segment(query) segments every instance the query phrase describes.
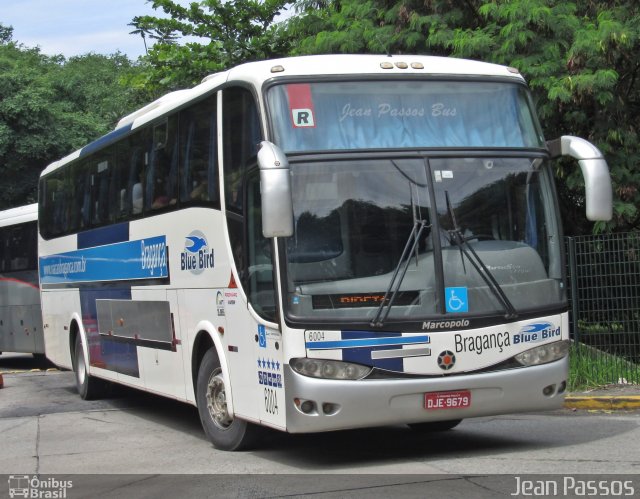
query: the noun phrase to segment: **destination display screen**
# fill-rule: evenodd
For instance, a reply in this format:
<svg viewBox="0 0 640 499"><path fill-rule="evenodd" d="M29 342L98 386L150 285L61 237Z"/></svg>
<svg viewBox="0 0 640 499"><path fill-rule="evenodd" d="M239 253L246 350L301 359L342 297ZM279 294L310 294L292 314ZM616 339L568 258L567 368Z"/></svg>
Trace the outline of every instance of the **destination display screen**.
<svg viewBox="0 0 640 499"><path fill-rule="evenodd" d="M312 298L313 309L361 308L364 307L378 307L384 299L385 292L376 293L355 293L337 294L315 295ZM411 305L415 305L419 304L419 293L416 291L398 292L393 302L394 306Z"/></svg>

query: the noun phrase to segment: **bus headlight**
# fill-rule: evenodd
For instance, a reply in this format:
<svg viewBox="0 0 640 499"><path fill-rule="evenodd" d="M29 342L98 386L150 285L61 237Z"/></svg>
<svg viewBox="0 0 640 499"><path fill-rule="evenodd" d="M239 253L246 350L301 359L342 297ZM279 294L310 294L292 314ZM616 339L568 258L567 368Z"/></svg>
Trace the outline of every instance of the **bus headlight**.
<svg viewBox="0 0 640 499"><path fill-rule="evenodd" d="M537 347L515 355L515 359L521 364L525 366L530 366L543 364L555 361L565 357L568 353L570 344L569 340L565 340L543 345Z"/></svg>
<svg viewBox="0 0 640 499"><path fill-rule="evenodd" d="M333 360L328 360L304 358L298 358L290 360L290 365L295 372L303 375L317 378L343 380L357 380L365 377L371 372L372 368L358 364Z"/></svg>

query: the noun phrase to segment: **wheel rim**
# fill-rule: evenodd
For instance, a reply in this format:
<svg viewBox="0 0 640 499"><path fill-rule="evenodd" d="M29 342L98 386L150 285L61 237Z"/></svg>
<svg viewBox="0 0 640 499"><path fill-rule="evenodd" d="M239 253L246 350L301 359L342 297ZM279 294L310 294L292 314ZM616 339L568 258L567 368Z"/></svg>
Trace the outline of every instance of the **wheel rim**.
<svg viewBox="0 0 640 499"><path fill-rule="evenodd" d="M206 398L208 411L212 421L219 428L225 430L230 426L233 420L228 412L226 399L226 395L222 373L220 367L212 372L207 385Z"/></svg>
<svg viewBox="0 0 640 499"><path fill-rule="evenodd" d="M84 355L82 349L80 349L78 353L79 353L77 360L77 372L78 380L80 384L84 384L85 379L86 375L86 367L84 359Z"/></svg>

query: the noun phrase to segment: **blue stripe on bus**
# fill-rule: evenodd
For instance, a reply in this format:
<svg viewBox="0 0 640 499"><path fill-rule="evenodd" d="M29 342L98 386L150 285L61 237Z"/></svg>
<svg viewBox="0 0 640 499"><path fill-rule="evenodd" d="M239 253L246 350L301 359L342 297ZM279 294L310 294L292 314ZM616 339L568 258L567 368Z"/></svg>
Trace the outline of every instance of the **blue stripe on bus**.
<svg viewBox="0 0 640 499"><path fill-rule="evenodd" d="M378 339L385 340L396 340L394 344L386 343L364 348L347 348L342 350L342 357L344 361L357 363L396 372L403 372L404 366L402 358L387 359L372 359L372 352L376 350L391 350L402 349L402 344L429 343L430 339L427 335L404 337L399 333L384 333L387 337ZM363 331L342 331L341 337L345 341L370 340L371 332Z"/></svg>
<svg viewBox="0 0 640 499"><path fill-rule="evenodd" d="M352 339L345 339L345 333L349 336L354 333L362 333L353 331L355 332L344 331L342 340L306 342L306 347L311 350L370 347L381 346L406 345L415 344L429 343L430 339L428 335L400 337L368 337L364 338L357 336Z"/></svg>
<svg viewBox="0 0 640 499"><path fill-rule="evenodd" d="M164 279L168 277L167 251L166 237L164 235L140 240L128 241L83 249L41 257L39 269L41 285L47 285L153 279Z"/></svg>
<svg viewBox="0 0 640 499"><path fill-rule="evenodd" d="M129 222L117 224L82 232L77 235L77 248L82 249L128 241L129 239Z"/></svg>
<svg viewBox="0 0 640 499"><path fill-rule="evenodd" d="M130 132L132 124L128 124L109 133L103 136L91 143L81 149L79 157L83 157L91 154L111 144Z"/></svg>

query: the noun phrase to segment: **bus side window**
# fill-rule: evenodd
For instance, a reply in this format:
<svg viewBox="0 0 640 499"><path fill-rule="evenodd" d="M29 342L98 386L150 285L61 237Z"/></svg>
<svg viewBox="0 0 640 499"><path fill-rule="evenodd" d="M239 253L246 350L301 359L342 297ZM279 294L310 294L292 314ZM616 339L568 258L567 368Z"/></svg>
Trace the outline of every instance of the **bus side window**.
<svg viewBox="0 0 640 499"><path fill-rule="evenodd" d="M255 161L258 146L262 136L257 108L254 97L248 89L238 87L223 90L224 153L225 173L224 177L225 187L225 196L227 209L238 213L242 213L242 187L247 168L251 160Z"/></svg>
<svg viewBox="0 0 640 499"><path fill-rule="evenodd" d="M174 117L169 120L154 127L153 132L153 143L150 154L148 168L146 173L145 200L145 209L159 210L176 204L176 198L178 166L178 153L175 143L177 138L176 129L176 118Z"/></svg>
<svg viewBox="0 0 640 499"><path fill-rule="evenodd" d="M262 219L260 185L259 171L256 169L248 176L246 192L247 196L247 256L248 270L247 275L249 300L256 311L262 316L272 321L276 321L276 308L275 289L271 245L271 240L264 238L262 230Z"/></svg>
<svg viewBox="0 0 640 499"><path fill-rule="evenodd" d="M129 162L127 156L129 151L128 144L128 140L124 140L117 147L111 180L109 193L110 219L114 221L126 220L131 214L131 197L129 193L128 183L129 173Z"/></svg>
<svg viewBox="0 0 640 499"><path fill-rule="evenodd" d="M92 173L88 164L84 161L76 166L79 174L78 177L84 188L79 192L80 200L80 223L78 227L80 229L86 229L90 227L91 215L92 211L91 207L92 187Z"/></svg>
<svg viewBox="0 0 640 499"><path fill-rule="evenodd" d="M8 255L6 245L7 247L7 243L6 228L0 228L0 272L5 272L7 269L6 260L8 259Z"/></svg>
<svg viewBox="0 0 640 499"><path fill-rule="evenodd" d="M125 139L118 144L116 166L114 170L115 181L112 180L113 190L110 196L114 206L116 220L126 220L142 214L143 208L143 190L145 158L149 156L147 150L149 145L145 138L150 135L143 130Z"/></svg>
<svg viewBox="0 0 640 499"><path fill-rule="evenodd" d="M37 222L31 221L0 229L0 272L37 270Z"/></svg>
<svg viewBox="0 0 640 499"><path fill-rule="evenodd" d="M45 189L43 206L40 212L41 223L46 227L45 234L52 236L56 236L70 231L68 219L69 202L74 191L70 186L70 182L64 175L64 171L59 171L51 174L44 179L44 183Z"/></svg>
<svg viewBox="0 0 640 499"><path fill-rule="evenodd" d="M11 228L9 232L9 242L10 263L9 270L14 271L23 271L29 269L29 259L27 253L28 248L27 246L28 242L26 238L26 234L23 225L18 225Z"/></svg>
<svg viewBox="0 0 640 499"><path fill-rule="evenodd" d="M255 311L267 320L274 320L276 315L272 260L270 241L264 238L262 232L260 194L260 187L256 155L261 136L260 123L255 99L248 90L238 87L223 90L223 135L225 172L224 177L228 227L233 256L243 286Z"/></svg>
<svg viewBox="0 0 640 499"><path fill-rule="evenodd" d="M71 186L68 195L66 203L67 206L65 218L66 220L65 224L66 228L63 232L68 233L77 231L81 225L81 217L79 209L82 205L84 197L84 173L82 170L82 163L78 162L70 167L67 171L69 178L64 181ZM47 221L39 217L42 225ZM43 211L48 212L50 209L45 206ZM63 234L61 231L55 235Z"/></svg>
<svg viewBox="0 0 640 499"><path fill-rule="evenodd" d="M94 226L102 225L109 222L109 195L110 177L113 170L112 160L110 155L106 155L98 157L95 166L93 179L94 183L92 191L93 195L93 203L94 211L92 219Z"/></svg>
<svg viewBox="0 0 640 499"><path fill-rule="evenodd" d="M217 203L218 199L217 167L216 126L216 94L183 112L180 118L181 183L180 188L180 199L183 204Z"/></svg>
<svg viewBox="0 0 640 499"><path fill-rule="evenodd" d="M27 269L32 270L38 270L37 238L37 222L33 221L23 225L22 228L25 234L26 241L25 245L27 257Z"/></svg>
<svg viewBox="0 0 640 499"><path fill-rule="evenodd" d="M137 215L141 214L143 209L144 187L143 180L144 182L145 151L140 147L136 147L131 153L127 163L129 166L128 173L127 192L125 206L130 207L129 213L133 215Z"/></svg>
<svg viewBox="0 0 640 499"><path fill-rule="evenodd" d="M126 195L125 206L130 206L130 216L135 218L142 214L144 205L144 198L146 183L146 169L149 164L149 160L151 155L152 145L151 135L148 129L144 129L129 137L123 156L123 160L126 164L127 174L127 191Z"/></svg>

